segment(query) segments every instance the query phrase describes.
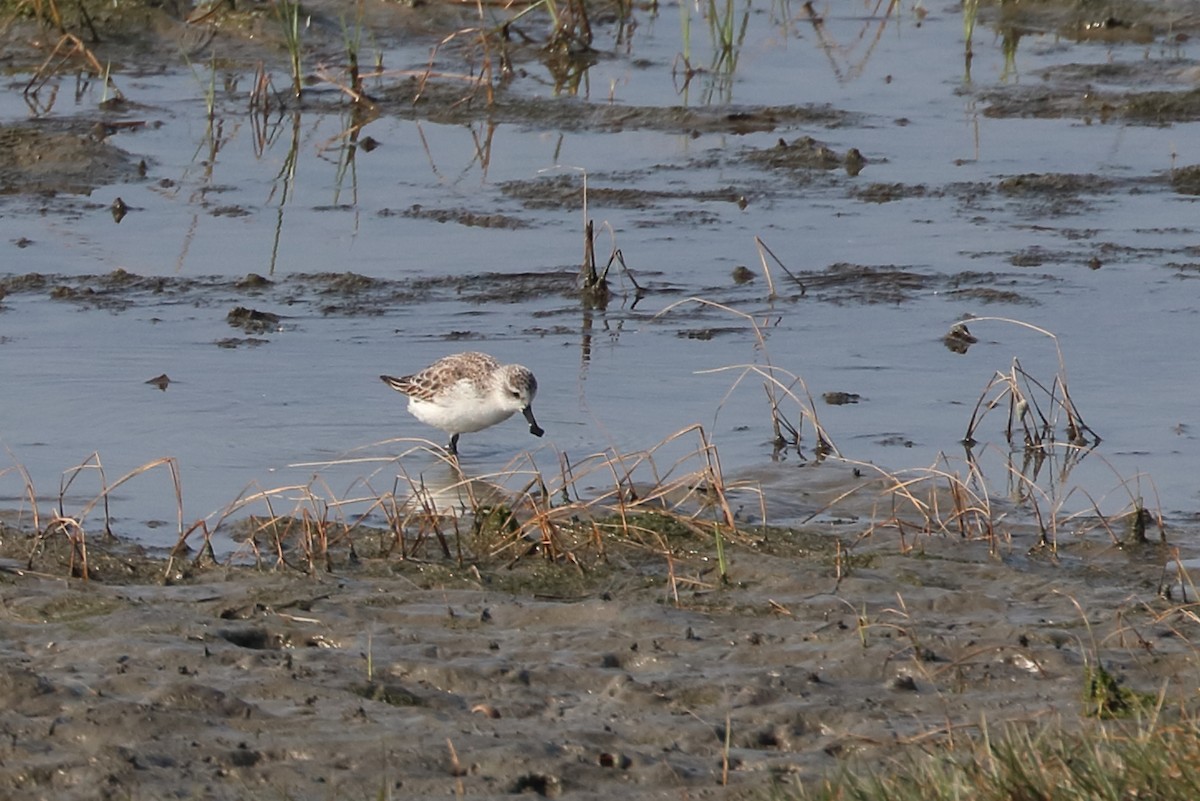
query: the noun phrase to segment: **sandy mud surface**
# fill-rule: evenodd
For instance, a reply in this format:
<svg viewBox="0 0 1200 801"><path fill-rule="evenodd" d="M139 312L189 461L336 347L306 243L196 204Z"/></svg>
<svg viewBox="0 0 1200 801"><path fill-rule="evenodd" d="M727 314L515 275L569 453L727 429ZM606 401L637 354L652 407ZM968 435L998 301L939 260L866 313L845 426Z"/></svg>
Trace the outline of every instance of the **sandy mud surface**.
<svg viewBox="0 0 1200 801"><path fill-rule="evenodd" d="M926 748L1010 722L1070 726L1092 713L1123 714L1196 684L1198 629L1158 545L1119 546L1083 537L1060 543L1057 555L1012 540L996 543L879 532L859 542L821 532L777 529L729 542L730 584L718 581L709 539L675 533L669 556L613 540L553 561L536 548L507 563L371 556L373 534L330 553L330 569L311 576L292 568L198 567L148 556L126 543L89 543L90 582L72 579L64 536L43 541L6 529L0 575L0 731L0 795L34 799L488 797L521 793L570 798L746 798L846 767L857 770L910 748ZM1096 691L1096 666L1103 667L1104 691Z"/></svg>

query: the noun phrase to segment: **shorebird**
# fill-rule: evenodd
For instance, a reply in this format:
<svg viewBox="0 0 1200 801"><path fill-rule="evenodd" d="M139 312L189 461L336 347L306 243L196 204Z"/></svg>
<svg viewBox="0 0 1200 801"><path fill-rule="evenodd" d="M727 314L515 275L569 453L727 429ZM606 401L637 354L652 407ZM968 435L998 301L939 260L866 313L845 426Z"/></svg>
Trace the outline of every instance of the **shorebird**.
<svg viewBox="0 0 1200 801"><path fill-rule="evenodd" d="M402 377L380 376L385 383L408 397L408 411L420 421L449 433L451 437L446 450L456 457L459 434L479 431L506 420L519 410L525 418L531 434L541 437L545 432L536 422L531 405L537 391L537 382L531 371L520 365L503 365L487 354L476 352L464 352L441 358L417 373Z"/></svg>

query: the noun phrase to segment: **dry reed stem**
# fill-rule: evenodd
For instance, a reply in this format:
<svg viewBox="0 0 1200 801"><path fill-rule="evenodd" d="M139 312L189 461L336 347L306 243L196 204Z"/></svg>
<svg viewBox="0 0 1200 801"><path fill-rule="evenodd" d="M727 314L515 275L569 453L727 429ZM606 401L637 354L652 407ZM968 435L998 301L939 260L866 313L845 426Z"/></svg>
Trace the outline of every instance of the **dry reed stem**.
<svg viewBox="0 0 1200 801"><path fill-rule="evenodd" d="M970 323L1000 322L1024 328L1049 338L1054 346L1058 367L1054 380L1049 388L1024 371L1016 358L1009 373L998 372L984 389L969 422L964 441L972 442L977 425L982 417L980 411L984 406L984 399L993 386L1002 385L1001 392L986 406L989 411L1004 397L1010 398L1009 439L1014 411L1024 426L1024 408L1019 405L1022 400L1031 405L1041 419L1044 437L1032 436L1032 444L1040 446L1042 438L1051 438L1057 419L1057 411L1061 411L1067 418L1066 426L1070 443L1078 445L1085 444L1083 433L1089 433L1098 443L1101 439L1084 421L1069 393L1065 360L1058 337L1044 328L1016 319L1000 317L972 317ZM1035 393L1021 391L1022 381L1027 388L1032 386L1044 393L1055 412L1048 416L1041 412ZM1028 439L1030 432L1026 429Z"/></svg>
<svg viewBox="0 0 1200 801"><path fill-rule="evenodd" d="M865 482L846 490L807 517L803 522L807 522L837 506L852 495L868 490L876 491L890 501L890 517L872 516L873 522L860 536L859 540L869 538L878 528L893 527L901 534L901 552L907 552L915 543L908 543L908 535L914 530L920 534L956 534L961 538L987 541L991 553L996 553L1002 541L1011 542L1011 535L998 530L996 525L1007 516L998 513L983 483L977 464L968 461L968 475L965 479L947 466L943 469L936 466L891 472L872 464L843 460L859 469L877 474L886 483L880 490ZM1052 554L1057 554L1058 529L1076 516L1061 517L1061 509L1075 489L1058 499L1031 482L1027 482L1028 493L1021 499L1033 516L1041 535L1038 547L1049 547ZM949 497L949 506L943 506L943 497ZM977 490L970 486L976 482L981 485ZM946 460L945 455L939 455L939 462Z"/></svg>
<svg viewBox="0 0 1200 801"><path fill-rule="evenodd" d="M36 493L32 479L27 470L20 463L16 463L12 466L0 470L0 478L10 472L16 472L22 478L22 493L20 497L27 499L30 506L30 515L32 519L32 527L34 531L41 531L41 525ZM6 445L6 450L11 458L15 460L15 456ZM18 508L18 522L23 511Z"/></svg>
<svg viewBox="0 0 1200 801"><path fill-rule="evenodd" d="M766 258L768 254L776 264L800 289L800 294L803 298L806 293L806 288L803 282L787 268L774 252L767 246L758 235L754 239L764 274L768 284L769 300L778 297L775 286Z"/></svg>
<svg viewBox="0 0 1200 801"><path fill-rule="evenodd" d="M104 529L106 537L111 535L109 507L107 502L106 479L104 468L100 461L98 453L94 453L82 463L65 471L60 478L60 485L58 511L59 516L65 516L65 496L70 487L84 469L95 469L99 474L102 491L100 497L104 497ZM86 516L86 511L79 516L81 520Z"/></svg>
<svg viewBox="0 0 1200 801"><path fill-rule="evenodd" d="M372 109L376 109L376 104L362 91L351 86L339 78L323 64L319 64L314 72L315 77L336 88L348 97L352 103ZM339 134L339 138L348 136L350 129ZM354 127L361 127L365 122Z"/></svg>
<svg viewBox="0 0 1200 801"><path fill-rule="evenodd" d="M718 405L718 413L748 375L755 375L764 379L773 415L779 415L779 399L773 392L778 390L793 401L800 409L802 419L807 419L814 430L818 445L817 450L823 455L842 456L827 431L820 422L813 397L802 377L782 368L752 364L742 364L697 371L697 375L715 374L737 370L741 371ZM776 421L788 427L794 437L793 445L799 442L801 432L781 417ZM803 399L792 390L797 384L804 393ZM778 373L791 380L786 384L778 378Z"/></svg>
<svg viewBox="0 0 1200 801"><path fill-rule="evenodd" d="M31 477L23 467L16 468L23 478L26 496L31 504L35 535L29 559L30 568L42 543L46 538L58 533L65 533L71 546L70 571L75 572L75 558L79 558L81 575L87 578L86 532L85 521L98 504L104 503L104 534L113 537L108 501L110 494L125 483L159 466L166 465L170 473L176 498L178 531L182 537L183 527L182 490L176 461L172 456L154 460L130 471L112 484L108 483L98 453L94 453L83 462L63 472L56 511L43 529L40 523L40 514L37 507L37 497ZM101 491L83 505L76 514L67 514L66 493L84 470L94 470L100 474Z"/></svg>
<svg viewBox="0 0 1200 801"><path fill-rule="evenodd" d="M177 460L173 457L163 457L144 464L128 472L111 485L107 483L105 472L98 453L94 453L82 463L63 472L64 477L70 476L60 483L59 504L60 514L65 514L65 494L75 480L83 471L93 469L99 473L101 480L101 492L85 504L76 516L82 522L98 504L104 503L104 528L107 535L111 536L111 517L109 507L109 497L112 492L127 482L156 468L165 465L170 475L175 496L177 516L177 530L181 535L183 530L183 510L182 489Z"/></svg>
<svg viewBox="0 0 1200 801"><path fill-rule="evenodd" d="M34 17L42 25L49 23L61 33L65 32L64 22L56 0L22 0L16 4L13 14L4 24L5 28L17 17L22 8L29 8Z"/></svg>
<svg viewBox="0 0 1200 801"><path fill-rule="evenodd" d="M414 104L421 99L430 80L434 78L462 81L471 85L474 92L481 87L486 88L488 106L494 105L494 93L492 82L491 49L489 44L487 31L479 27L470 27L455 31L444 37L431 49L430 56L426 69L420 73L411 73L420 75L417 88L412 100ZM456 40L468 36L477 36L484 53L481 70L478 75L442 72L434 69L435 62L440 51Z"/></svg>
<svg viewBox="0 0 1200 801"><path fill-rule="evenodd" d="M22 91L25 96L36 94L55 74L75 56L80 56L95 77L105 77L108 86L112 88L118 98L122 95L90 49L74 34L64 33L58 40L48 56L33 74ZM58 56L58 62L51 67L51 63Z"/></svg>
<svg viewBox="0 0 1200 801"><path fill-rule="evenodd" d="M1101 455L1096 453L1095 458L1108 468L1118 481L1118 485L1100 498L1101 503L1112 491L1123 490L1130 503L1124 508L1130 510L1129 515L1144 509L1142 505L1143 495L1139 489L1130 488L1131 483L1139 483L1144 478L1150 485L1154 498L1154 507L1155 511L1150 513L1159 532L1161 541L1166 542L1165 520L1161 508L1161 502L1155 482L1149 474L1139 472L1128 478L1122 477L1108 459ZM1097 514L1099 515L1098 503L1094 501L1092 506L1097 507ZM1080 489L1085 495L1092 501L1091 495Z"/></svg>
<svg viewBox="0 0 1200 801"><path fill-rule="evenodd" d="M547 474L539 468L532 454L519 457L497 472L466 477L452 460L445 463L452 476L433 489L407 471L403 457L421 451L442 457L441 449L428 444L411 448L397 458L365 457L299 465L309 467L383 462L372 476L389 467L398 468L391 493L371 492L322 501L323 509L338 509L360 503L368 506L347 529L362 522L372 511L382 511L404 558L416 558L430 533L438 539L443 557L456 559L461 563L474 559L522 558L534 546L543 558L570 563L583 570L575 551L584 547L602 558L612 533L625 545L661 554L670 550L660 534L639 525L634 516L647 512L668 515L686 530L705 538L714 536L713 524L732 532L736 519L726 496L731 488L722 477L719 455L701 426L695 425L679 430L647 451L623 454L610 450L573 461L560 454L556 471ZM697 445L662 468L659 454L689 436L697 437ZM487 534L465 551L458 520L464 512L475 518L476 537ZM265 491L240 499L222 514L227 515L255 501L298 489L293 487L278 491ZM510 509L492 521L501 525L498 531L487 533L478 527L499 509ZM596 526L596 521L610 516L620 521L616 531ZM370 489L371 476L357 481L350 487ZM452 522L453 549L444 531L447 520ZM698 516L714 514L713 522L701 525ZM456 509L448 509L439 498L452 498ZM418 531L416 539L407 539L413 529ZM599 488L582 489L591 481ZM645 484L637 476L648 473Z"/></svg>
<svg viewBox="0 0 1200 801"><path fill-rule="evenodd" d="M74 518L64 516L56 513L49 522L44 532L39 532L27 563L32 569L33 560L39 545L44 538L55 533L61 533L65 535L70 546L70 554L68 560L68 573L72 576L78 576L85 581L89 581L89 575L86 540L86 533L80 522ZM78 558L78 567L76 563Z"/></svg>
<svg viewBox="0 0 1200 801"><path fill-rule="evenodd" d="M773 366L766 345L766 338L756 319L751 315L721 303L698 297L689 297L670 304L654 315L655 320L686 304L696 304L717 309L741 318L749 324L755 336L757 349L762 355L765 367L755 364L721 368L703 372L719 372L729 369L743 369L743 374L735 382L718 406L717 414L748 372L754 372L766 379L765 386L776 432L784 422L777 413L781 403L776 393L777 389L793 399L801 409L802 415L807 416L816 431L818 452L824 449L835 454L839 452L820 423L811 395L802 379L798 376ZM797 383L801 385L807 398L807 403L802 402L790 389ZM792 385L784 385L773 375L777 370L793 378ZM798 447L798 431L788 423L787 427L796 435L793 443Z"/></svg>

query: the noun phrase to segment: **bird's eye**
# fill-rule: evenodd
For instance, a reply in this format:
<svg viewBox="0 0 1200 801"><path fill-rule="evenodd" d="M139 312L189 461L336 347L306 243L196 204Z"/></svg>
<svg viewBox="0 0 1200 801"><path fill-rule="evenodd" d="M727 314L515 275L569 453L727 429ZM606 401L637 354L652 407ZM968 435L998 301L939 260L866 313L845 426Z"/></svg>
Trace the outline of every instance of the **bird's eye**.
<svg viewBox="0 0 1200 801"><path fill-rule="evenodd" d="M515 390L510 390L510 395L515 399L520 399L521 396L519 391Z"/></svg>

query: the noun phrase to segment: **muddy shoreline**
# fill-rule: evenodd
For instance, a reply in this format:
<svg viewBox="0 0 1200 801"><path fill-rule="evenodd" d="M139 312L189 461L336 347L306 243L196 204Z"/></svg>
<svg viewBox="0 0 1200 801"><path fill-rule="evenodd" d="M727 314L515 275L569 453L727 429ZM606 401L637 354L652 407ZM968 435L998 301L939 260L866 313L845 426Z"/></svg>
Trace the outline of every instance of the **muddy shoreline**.
<svg viewBox="0 0 1200 801"><path fill-rule="evenodd" d="M6 735L0 767L2 792L31 799L158 798L501 796L521 792L575 798L749 798L922 749L1011 725L1076 727L1094 718L1096 699L1088 694L1088 667L1099 665L1135 698L1177 697L1196 684L1195 620L1162 571L1166 548L1152 544L1123 548L1086 538L1062 543L1055 557L1014 540L1000 547L942 536L920 537L902 554L897 541L878 532L849 553L829 533L780 530L729 544L730 584L718 582L704 541L674 539L672 560L612 542L604 557L553 561L535 550L509 563L369 556L371 537L361 537L355 554L342 548L313 576L289 567L201 566L155 556L127 543L92 541L93 580L70 579L65 536L44 540L30 566L31 536L6 529L0 572L0 632L6 647L0 675L0 725Z"/></svg>

